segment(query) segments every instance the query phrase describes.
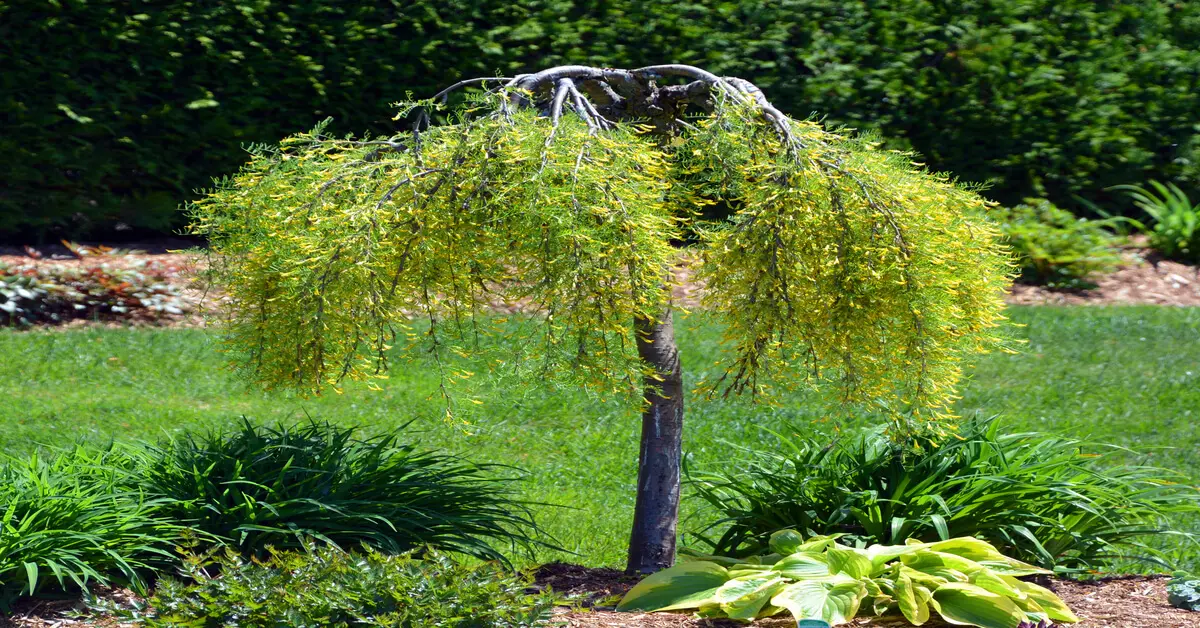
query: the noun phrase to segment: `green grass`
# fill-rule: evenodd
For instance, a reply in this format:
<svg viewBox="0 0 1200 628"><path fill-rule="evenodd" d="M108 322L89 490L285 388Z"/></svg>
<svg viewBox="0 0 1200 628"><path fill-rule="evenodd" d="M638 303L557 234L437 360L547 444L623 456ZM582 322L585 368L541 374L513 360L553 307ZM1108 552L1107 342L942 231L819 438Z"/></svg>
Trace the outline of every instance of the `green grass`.
<svg viewBox="0 0 1200 628"><path fill-rule="evenodd" d="M229 423L244 415L258 421L311 417L384 429L416 418L422 446L450 448L480 461L510 463L529 470L526 498L570 507L540 509L539 519L575 557L547 552L528 560L564 559L595 566L623 564L633 504L639 422L631 409L615 403L600 403L575 390L485 388L469 435L442 422L434 373L418 365L399 365L381 393L349 386L345 394L306 399L290 394L251 390L225 369L214 333L197 330L82 329L69 331L0 332L0 450L19 453L38 446L115 439L150 439L191 426ZM1198 309L1147 307L1075 308L1028 307L1011 309L1018 336L1029 339L1019 355L993 354L982 358L962 393L961 413L1001 414L1012 430L1034 429L1093 438L1143 450L1149 463L1200 476L1200 314ZM758 427L779 428L790 423L828 431L816 406L799 395L774 408L755 407L746 401L689 399L685 444L693 465L717 466L729 450L721 441L772 446L774 439ZM680 328L685 365L693 378L716 359L716 329L693 315ZM1200 522L1184 521L1182 527L1200 533ZM693 518L683 529L698 529L703 522ZM1183 566L1200 567L1199 558L1190 558ZM685 502L685 516L699 505Z"/></svg>

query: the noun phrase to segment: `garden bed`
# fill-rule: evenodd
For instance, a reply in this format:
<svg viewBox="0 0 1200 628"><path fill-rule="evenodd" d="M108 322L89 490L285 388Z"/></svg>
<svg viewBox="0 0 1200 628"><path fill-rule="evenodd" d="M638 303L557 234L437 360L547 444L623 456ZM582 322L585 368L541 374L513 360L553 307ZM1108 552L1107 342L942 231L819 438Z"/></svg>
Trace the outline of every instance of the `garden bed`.
<svg viewBox="0 0 1200 628"><path fill-rule="evenodd" d="M1200 626L1200 614L1173 608L1166 603L1167 576L1105 578L1090 582L1051 580L1049 587L1062 597L1082 621L1074 626L1081 628L1194 628ZM536 574L537 584L553 588L558 593L581 597L580 608L556 608L556 618L578 628L707 628L746 626L737 622L695 619L686 614L664 613L617 613L612 610L611 601L631 588L637 579L615 569L595 569L558 563L541 566ZM796 623L792 620L782 618L756 621L753 626L776 628L792 628ZM873 621L863 618L851 625L896 628L911 625L906 622ZM944 628L950 625L935 619L924 625L931 628Z"/></svg>
<svg viewBox="0 0 1200 628"><path fill-rule="evenodd" d="M578 606L555 608L554 619L572 628L730 628L747 625L729 621L694 619L691 615L672 613L618 613L612 610L613 602L636 583L637 579L614 569L585 567L553 562L535 571L536 587L549 587L560 594L578 598ZM1065 600L1082 621L1073 625L1079 628L1194 628L1200 626L1200 614L1173 608L1166 603L1166 576L1106 578L1091 582L1052 580L1049 587ZM25 628L64 628L84 626L124 627L128 624L88 617L74 617L79 605L70 601L31 600L21 604L8 619L0 618L0 627ZM865 627L898 628L910 625L905 622L874 621L863 619L851 625ZM781 618L757 621L752 625L767 628L792 628L795 622ZM133 595L127 590L113 590L106 595L123 600ZM930 628L946 628L950 625L932 619L926 626Z"/></svg>

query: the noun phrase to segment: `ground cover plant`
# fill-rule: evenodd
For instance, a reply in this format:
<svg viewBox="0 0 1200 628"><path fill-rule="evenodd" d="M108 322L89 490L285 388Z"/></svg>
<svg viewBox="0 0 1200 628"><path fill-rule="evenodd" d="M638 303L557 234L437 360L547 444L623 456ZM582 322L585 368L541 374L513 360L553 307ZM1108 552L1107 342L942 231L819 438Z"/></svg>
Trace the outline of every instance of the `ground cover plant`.
<svg viewBox="0 0 1200 628"><path fill-rule="evenodd" d="M1115 269L1121 261L1118 248L1122 240L1109 230L1111 221L1081 219L1043 199L1026 199L1024 203L1009 208L999 207L989 211L989 216L998 222L1006 243L1012 250L1019 268L1018 282L1067 289L1084 288L1092 286L1089 280Z"/></svg>
<svg viewBox="0 0 1200 628"><path fill-rule="evenodd" d="M1191 611L1200 611L1200 579L1193 575L1181 571L1175 573L1167 588L1169 603L1173 606Z"/></svg>
<svg viewBox="0 0 1200 628"><path fill-rule="evenodd" d="M842 545L837 536L803 536L794 530L781 530L772 535L766 553L743 560L703 555L647 577L625 595L617 610L641 611L694 610L701 616L749 620L789 612L798 621L816 618L834 626L852 622L858 616L901 617L918 626L936 614L952 624L1002 628L1057 622L1075 623L1079 620L1051 590L1017 578L1050 572L1006 557L986 542L968 536L931 543L910 542L900 545L872 545L865 548Z"/></svg>
<svg viewBox="0 0 1200 628"><path fill-rule="evenodd" d="M368 434L389 432L416 416L440 416L436 365L428 359L379 384L383 391L368 394L364 385L347 385L346 394L304 398L288 391L263 392L250 388L225 369L212 332L193 329L89 329L0 333L0 449L24 457L40 443L67 446L82 439L102 446L112 439L153 441L185 429L236 428L243 414L262 424L304 421L307 414L345 426L366 425ZM1048 432L1130 447L1144 455L1117 454L1109 464L1150 465L1178 470L1193 478L1200 476L1200 435L1193 417L1200 402L1199 313L1194 308L1127 307L1011 307L1007 313L1022 344L1018 353L981 356L955 407L960 414L999 414L1008 430ZM435 419L418 421L422 446L462 454L474 460L503 461L529 470L517 496L529 503L539 523L570 553L539 547L533 557L504 550L516 564L531 565L557 560L594 566L622 564L633 505L627 488L636 482L638 442L625 407L569 388L545 389L481 386L476 397L483 405L470 426L448 426ZM730 463L730 444L770 450L778 441L761 427L784 433L794 423L828 436L867 420L832 420L808 393L797 391L781 397L779 406L752 407L743 399L697 398L691 403L693 422L685 445L691 468L711 468ZM685 386L714 377L721 327L701 312L679 318L681 359L691 366ZM720 516L695 499L682 501L683 530L699 530ZM1200 570L1197 553L1164 538L1161 546L1174 566ZM1200 532L1199 520L1185 516L1174 523L1178 530ZM470 370L481 365L454 355L448 366ZM1145 571L1146 565L1128 564L1121 571ZM568 504L571 508L550 508L536 503Z"/></svg>
<svg viewBox="0 0 1200 628"><path fill-rule="evenodd" d="M932 541L971 536L988 541L1008 556L1065 574L1097 572L1108 566L1145 560L1148 568L1170 570L1174 567L1157 548L1146 546L1147 541L1171 534L1179 520L1200 515L1200 494L1186 475L1166 469L1127 464L1137 453L1068 436L1016 432L1005 428L1000 420L978 418L965 424L955 439L919 452L903 451L873 427L837 436L816 438L779 434L775 446L741 449L732 466L694 475L694 493L723 517L698 536L717 554L731 556L764 554L773 531L792 527L820 534L838 534L848 544L897 544L909 539ZM1200 550L1200 543L1184 534L1181 543L1193 551Z"/></svg>
<svg viewBox="0 0 1200 628"><path fill-rule="evenodd" d="M173 563L174 549L181 527L162 514L163 501L130 486L128 459L111 451L74 448L59 452L37 452L17 457L6 457L0 464L0 612L6 612L16 597L78 591L92 585L121 585L143 592L155 573Z"/></svg>
<svg viewBox="0 0 1200 628"><path fill-rule="evenodd" d="M228 626L267 628L281 626L308 628L363 626L406 628L443 626L449 628L531 628L547 624L554 597L548 593L529 593L527 579L489 563L467 565L437 551L422 552L420 556L383 554L373 550L350 553L317 542L300 551L272 550L263 560L249 561L232 551L191 558L184 572L189 580L161 579L152 597L144 602L121 605L94 599L93 611L152 627L218 628Z"/></svg>
<svg viewBox="0 0 1200 628"><path fill-rule="evenodd" d="M513 497L518 470L495 464L480 464L399 441L406 426L375 437L357 438L354 429L313 421L290 425L262 426L245 420L233 429L191 432L155 444L130 449L137 488L162 499L162 513L173 520L226 543L248 555L263 555L268 547L297 548L312 538L348 549L367 545L388 553L401 553L423 546L464 553L481 559L507 561L499 549L526 549L541 540L527 505Z"/></svg>

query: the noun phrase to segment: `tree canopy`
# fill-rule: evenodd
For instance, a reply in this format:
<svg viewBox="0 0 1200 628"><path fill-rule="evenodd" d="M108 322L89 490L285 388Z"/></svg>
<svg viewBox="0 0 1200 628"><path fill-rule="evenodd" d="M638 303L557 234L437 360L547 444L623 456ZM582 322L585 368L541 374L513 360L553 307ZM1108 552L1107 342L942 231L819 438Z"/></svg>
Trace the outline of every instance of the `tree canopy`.
<svg viewBox="0 0 1200 628"><path fill-rule="evenodd" d="M780 388L812 385L840 401L885 409L905 433L937 431L969 355L997 347L1010 263L981 196L914 163L912 154L880 149L873 140L783 116L751 83L680 65L621 70L567 66L509 79L466 81L453 88L482 85L461 107L442 109L443 96L401 104L400 117L415 111L416 128L387 138L332 137L321 126L272 146L254 146L250 163L190 207L194 229L211 242L214 271L231 296L228 337L239 367L259 382L318 391L345 381L384 377L396 356L430 356L447 385L470 374L452 368L449 355L475 352L480 335L500 333L510 337L492 363L610 393L642 394L647 365L638 356L635 321L658 319L669 305L676 266L689 262L704 286L702 304L725 325L723 377L703 384L709 392L767 395ZM522 303L530 314L521 325L499 325L490 308L499 303ZM732 219L708 222L702 210L715 202L731 206ZM445 123L430 125L431 111Z"/></svg>

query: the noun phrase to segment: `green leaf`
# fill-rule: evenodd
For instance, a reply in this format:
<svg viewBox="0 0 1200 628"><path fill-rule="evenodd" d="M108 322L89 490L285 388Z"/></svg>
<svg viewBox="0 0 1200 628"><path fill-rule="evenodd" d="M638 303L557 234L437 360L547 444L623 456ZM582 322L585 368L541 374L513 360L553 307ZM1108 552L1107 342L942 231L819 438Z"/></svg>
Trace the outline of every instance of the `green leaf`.
<svg viewBox="0 0 1200 628"><path fill-rule="evenodd" d="M28 589L30 596L35 592L38 580L39 570L37 565L32 562L24 562L24 565L28 581Z"/></svg>
<svg viewBox="0 0 1200 628"><path fill-rule="evenodd" d="M799 547L804 541L803 536L793 529L786 529L775 532L771 535L769 543L771 551L785 556L800 551Z"/></svg>
<svg viewBox="0 0 1200 628"><path fill-rule="evenodd" d="M870 577L873 571L873 565L871 557L866 551L855 548L851 548L835 544L827 550L826 555L829 566L829 571L833 573L844 573L852 578L859 579Z"/></svg>
<svg viewBox="0 0 1200 628"><path fill-rule="evenodd" d="M1023 593L1036 602L1047 614L1051 620L1076 624L1079 620L1061 598L1050 590L1033 583L1018 580L1014 578L1010 581Z"/></svg>
<svg viewBox="0 0 1200 628"><path fill-rule="evenodd" d="M862 582L843 577L833 581L804 581L789 585L771 599L771 605L787 608L797 620L820 619L834 625L848 622L855 617L862 599L866 596L866 588Z"/></svg>
<svg viewBox="0 0 1200 628"><path fill-rule="evenodd" d="M1025 618L1025 614L1012 600L971 584L952 582L944 585L933 592L934 607L945 620L954 624L979 626L983 628L1016 628Z"/></svg>
<svg viewBox="0 0 1200 628"><path fill-rule="evenodd" d="M771 598L787 585L786 581L775 574L770 573L743 577L728 581L716 591L713 597L727 617L734 619L754 619Z"/></svg>
<svg viewBox="0 0 1200 628"><path fill-rule="evenodd" d="M930 615L929 608L929 602L932 596L928 589L919 585L914 585L910 577L902 574L896 581L895 590L895 597L902 613L906 619L915 625L921 625L928 621Z"/></svg>
<svg viewBox="0 0 1200 628"><path fill-rule="evenodd" d="M890 562L902 556L914 553L921 549L927 548L930 544L920 543L902 545L872 545L866 549L866 554L871 561L873 571L877 571Z"/></svg>
<svg viewBox="0 0 1200 628"><path fill-rule="evenodd" d="M798 580L831 575L830 566L823 555L800 552L783 558L772 566L773 570L786 577Z"/></svg>
<svg viewBox="0 0 1200 628"><path fill-rule="evenodd" d="M710 562L695 561L682 563L646 577L625 595L616 610L621 611L652 611L697 608L706 603L712 602L715 594L730 578L729 573L724 567Z"/></svg>

